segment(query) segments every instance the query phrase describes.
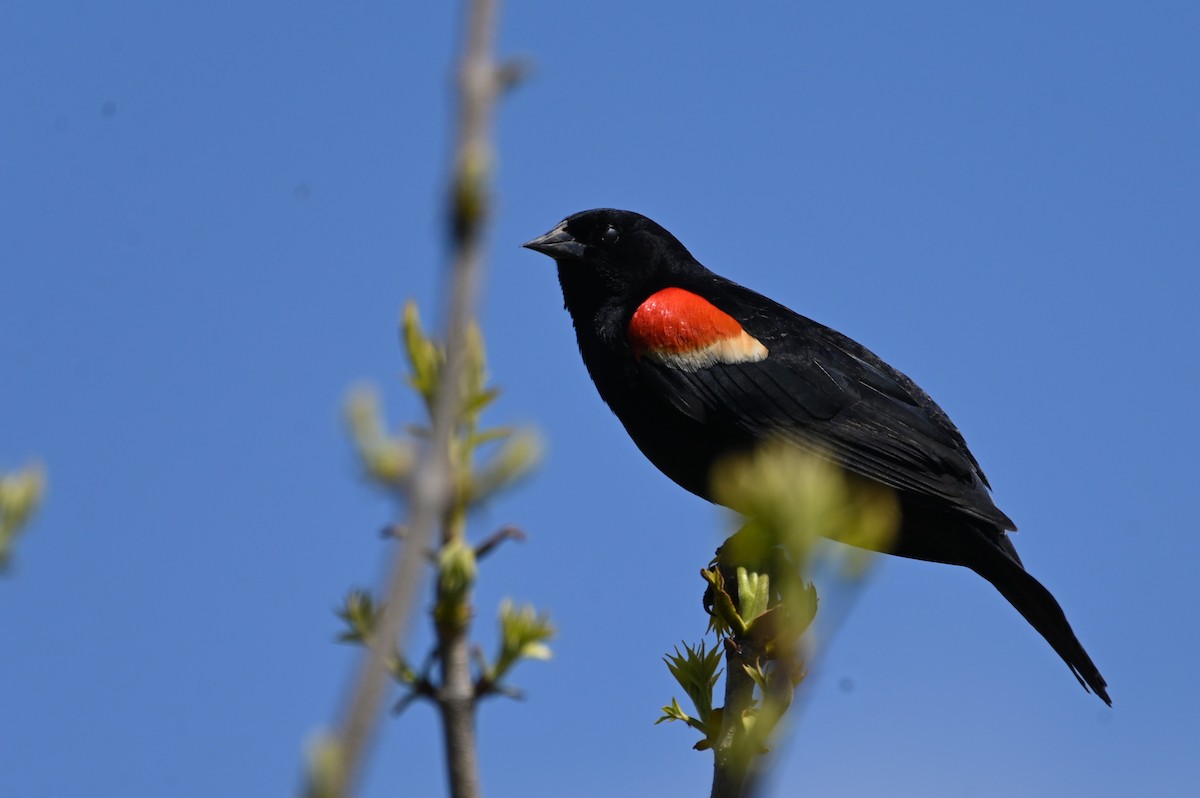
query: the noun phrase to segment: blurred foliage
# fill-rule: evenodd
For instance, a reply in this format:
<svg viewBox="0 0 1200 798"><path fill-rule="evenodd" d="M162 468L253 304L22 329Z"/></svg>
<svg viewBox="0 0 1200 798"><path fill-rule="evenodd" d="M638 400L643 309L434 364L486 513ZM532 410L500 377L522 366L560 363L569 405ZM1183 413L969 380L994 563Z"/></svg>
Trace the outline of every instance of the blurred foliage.
<svg viewBox="0 0 1200 798"><path fill-rule="evenodd" d="M348 643L363 643L370 639L378 621L380 612L370 592L361 588L349 592L337 614L345 622L346 629L338 635L338 641Z"/></svg>
<svg viewBox="0 0 1200 798"><path fill-rule="evenodd" d="M682 721L702 734L698 750L715 750L714 793L742 795L740 784L760 762L792 702L795 689L806 674L805 657L811 655L804 636L817 614L818 598L810 574L831 564L838 579L861 579L871 552L830 543L831 538L866 549L885 550L896 532L899 516L895 496L889 491L853 478L828 460L791 446L767 445L750 454L721 461L712 471L715 500L744 514L742 528L719 548L712 563L700 572L706 583L705 603L716 642L711 649L703 642L666 657L668 668L695 708L695 717L688 715L674 698L657 721ZM720 653L725 652L726 707L715 706Z"/></svg>
<svg viewBox="0 0 1200 798"><path fill-rule="evenodd" d="M529 474L541 457L541 444L533 430L507 427L482 427L481 414L498 398L499 389L487 385L488 376L483 339L477 327L472 325L467 340L467 357L461 403L456 420L450 455L455 480L451 527L446 530L448 535L459 535L465 514ZM403 497L411 487L411 479L421 445L430 438L429 424L410 426L405 433L390 433L383 419L376 390L362 386L352 392L346 407L346 419L364 472L371 482ZM433 411L438 386L446 361L444 348L424 332L415 303L408 302L403 312L402 339L410 367L407 383L422 399L428 416ZM475 464L481 452L487 455L482 465Z"/></svg>
<svg viewBox="0 0 1200 798"><path fill-rule="evenodd" d="M735 508L749 519L749 534L740 533L728 542L735 548L727 554L740 563L757 563L781 550L802 572L810 559L850 557L855 564L870 558L868 550L885 550L898 529L899 512L894 492L876 484L855 478L829 460L793 446L770 443L745 456L728 458L715 466L713 476L714 498L721 504ZM825 541L834 539L859 548L830 548ZM820 545L819 555L812 550Z"/></svg>
<svg viewBox="0 0 1200 798"><path fill-rule="evenodd" d="M320 734L307 744L305 784L303 792L304 798L343 798L342 786L345 782L344 764L341 745L335 736L328 734Z"/></svg>
<svg viewBox="0 0 1200 798"><path fill-rule="evenodd" d="M541 445L533 430L483 426L482 416L499 395L499 389L489 385L484 343L478 328L472 325L467 338L467 354L461 396L449 451L453 486L451 506L445 518L438 550L430 554L436 573L435 600L432 614L440 639L465 632L474 614L470 596L478 576L479 560L505 540L524 537L517 529L505 528L476 544L468 540L466 521L471 511L528 475L541 457ZM401 338L410 369L405 382L422 400L428 421L393 434L383 418L377 393L371 388L355 389L346 404L346 419L361 466L367 479L403 501L412 487L412 478L430 438L429 424L446 361L445 348L424 331L416 305L409 301L402 314ZM476 655L474 676L477 697L495 693L516 693L502 681L520 660L550 658L547 642L554 630L547 617L530 606L517 607L507 599L500 607L500 642L493 660ZM337 639L354 644L369 644L381 608L369 591L352 590L337 611L345 626ZM436 652L430 654L421 668L415 668L397 652L393 652L392 672L395 680L409 691L397 707L403 708L413 699L437 695L434 671Z"/></svg>
<svg viewBox="0 0 1200 798"><path fill-rule="evenodd" d="M44 469L40 464L34 463L19 471L9 474L0 474L0 572L6 570L11 561L14 542L26 526L40 504L46 489L46 477Z"/></svg>

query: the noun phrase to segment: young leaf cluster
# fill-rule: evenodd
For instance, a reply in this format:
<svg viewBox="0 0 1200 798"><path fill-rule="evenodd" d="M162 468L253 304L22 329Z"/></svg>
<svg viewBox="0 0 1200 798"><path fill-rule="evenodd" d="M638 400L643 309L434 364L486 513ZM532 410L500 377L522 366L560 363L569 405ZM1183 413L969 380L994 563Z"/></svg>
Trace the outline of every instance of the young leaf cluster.
<svg viewBox="0 0 1200 798"><path fill-rule="evenodd" d="M702 738L694 747L698 750L710 749L715 742L721 726L721 710L713 708L713 691L720 675L721 647L706 648L706 642L702 641L695 648L685 643L683 653L676 647L675 652L664 657L668 669L690 699L696 713L695 717L689 716L682 708L677 699L672 698L671 704L662 707L663 716L654 723L681 721L701 733Z"/></svg>
<svg viewBox="0 0 1200 798"><path fill-rule="evenodd" d="M523 660L550 660L552 653L547 643L556 631L545 613L538 613L532 605L517 605L508 598L501 603L498 616L499 638L496 654L490 661L477 649L475 653L474 681L476 699L494 695L519 696L519 691L505 683L505 679L514 667ZM349 592L337 612L345 627L337 636L338 642L369 646L381 611L369 591L356 589ZM397 712L416 698L436 698L438 689L434 668L437 660L436 653L430 655L419 669L414 669L399 652L393 652L389 668L395 681L409 692L397 706Z"/></svg>
<svg viewBox="0 0 1200 798"><path fill-rule="evenodd" d="M885 547L896 529L898 514L893 494L852 481L828 461L792 447L766 446L755 452L717 464L713 474L714 493L720 503L737 508L746 515L744 526L718 550L714 561L700 572L706 583L705 605L718 643L709 651L703 643L666 658L671 674L696 707L696 718L686 714L674 698L658 721L680 720L703 734L696 748L714 750L714 795L751 795L762 756L792 703L795 688L806 676L800 640L815 618L818 595L808 576L822 561L831 558L829 546L817 544L820 538L837 538L872 550ZM720 652L725 653L725 707L714 706ZM842 573L849 579L862 574L862 558L855 558Z"/></svg>
<svg viewBox="0 0 1200 798"><path fill-rule="evenodd" d="M540 442L531 430L506 427L483 428L480 417L499 395L498 389L489 385L485 352L481 334L473 325L467 337L467 355L461 394L463 398L456 419L450 455L455 480L451 524L460 527L467 512L520 480L532 470L540 456ZM365 475L373 482L403 496L410 488L419 448L429 437L428 425L412 425L405 433L391 434L383 421L376 392L366 387L355 390L347 402L346 417ZM424 332L415 303L409 302L403 311L401 335L409 365L408 384L422 400L428 414L432 413L446 360L444 348ZM486 446L489 455L482 464L476 464L476 458Z"/></svg>
<svg viewBox="0 0 1200 798"><path fill-rule="evenodd" d="M361 644L365 643L371 639L381 613L381 608L377 607L373 597L368 590L356 589L349 592L341 608L337 609L337 615L345 623L345 630L338 635L338 642Z"/></svg>
<svg viewBox="0 0 1200 798"><path fill-rule="evenodd" d="M490 693L513 694L512 690L505 685L503 680L512 668L521 660L548 660L551 656L550 647L545 643L554 635L554 629L546 614L537 612L532 605L517 606L507 598L501 605L499 614L500 634L497 654L491 662L481 661L477 692L482 695Z"/></svg>
<svg viewBox="0 0 1200 798"><path fill-rule="evenodd" d="M468 540L466 520L471 511L530 472L540 455L540 446L532 431L483 426L482 415L500 393L489 385L484 344L478 329L472 326L467 337L461 397L448 453L453 483L450 505L443 521L439 547L429 555L435 571L435 599L432 612L438 643L417 669L395 651L390 669L396 681L408 690L397 709L420 697L440 701L445 674L437 671L446 649L465 635L473 617L472 592L479 573L479 561L505 540L524 537L518 530L507 526L477 544ZM410 489L421 446L429 445L429 425L414 425L398 435L387 431L375 392L361 389L353 393L346 408L350 432L365 474L372 482L404 499ZM500 644L491 661L475 648L471 676L476 700L492 694L516 694L503 680L521 659L549 659L548 639L554 634L548 618L530 606L518 607L506 600L499 609ZM416 305L409 301L402 314L401 337L409 367L406 383L421 399L428 417L433 413L446 362L445 348L424 331ZM351 590L337 612L345 627L338 637L341 642L369 645L382 609L368 591Z"/></svg>

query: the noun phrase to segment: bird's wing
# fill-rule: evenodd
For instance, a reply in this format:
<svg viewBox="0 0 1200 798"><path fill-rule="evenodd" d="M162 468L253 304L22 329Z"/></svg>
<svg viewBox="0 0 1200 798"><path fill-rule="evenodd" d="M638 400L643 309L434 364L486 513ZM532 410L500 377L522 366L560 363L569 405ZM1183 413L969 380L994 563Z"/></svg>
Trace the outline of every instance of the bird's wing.
<svg viewBox="0 0 1200 798"><path fill-rule="evenodd" d="M647 385L679 411L704 424L733 425L762 440L784 440L829 458L850 470L899 490L945 502L1006 529L1014 525L992 502L985 478L956 428L931 399L909 379L851 340L754 293L752 303L719 296L714 302L741 324L746 333L765 347L765 355L683 360L670 357L639 357L639 367Z"/></svg>

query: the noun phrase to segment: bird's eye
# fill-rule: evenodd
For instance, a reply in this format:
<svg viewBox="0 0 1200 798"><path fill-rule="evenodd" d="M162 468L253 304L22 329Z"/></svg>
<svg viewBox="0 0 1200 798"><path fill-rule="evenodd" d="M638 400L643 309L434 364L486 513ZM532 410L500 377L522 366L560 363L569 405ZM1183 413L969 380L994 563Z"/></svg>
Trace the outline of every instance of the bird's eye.
<svg viewBox="0 0 1200 798"><path fill-rule="evenodd" d="M602 243L609 245L614 244L619 238L619 230L613 225L608 225L600 237Z"/></svg>

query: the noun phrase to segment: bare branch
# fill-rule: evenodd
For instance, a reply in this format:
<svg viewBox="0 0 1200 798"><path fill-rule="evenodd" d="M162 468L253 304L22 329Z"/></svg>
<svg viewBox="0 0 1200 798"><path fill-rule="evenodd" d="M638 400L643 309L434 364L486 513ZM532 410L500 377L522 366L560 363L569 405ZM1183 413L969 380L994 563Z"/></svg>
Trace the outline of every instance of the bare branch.
<svg viewBox="0 0 1200 798"><path fill-rule="evenodd" d="M495 532L476 546L475 554L478 559L482 559L494 551L496 547L507 540L511 540L523 542L528 537L522 530L512 525L508 525Z"/></svg>

